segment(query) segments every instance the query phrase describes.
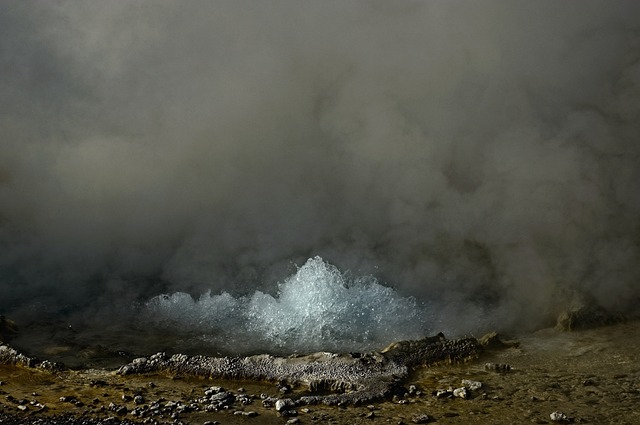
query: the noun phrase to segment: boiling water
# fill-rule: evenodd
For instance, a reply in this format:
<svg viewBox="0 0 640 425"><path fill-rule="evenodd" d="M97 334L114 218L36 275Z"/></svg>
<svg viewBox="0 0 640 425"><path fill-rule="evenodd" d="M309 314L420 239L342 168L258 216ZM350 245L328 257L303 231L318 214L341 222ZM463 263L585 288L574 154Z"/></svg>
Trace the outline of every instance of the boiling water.
<svg viewBox="0 0 640 425"><path fill-rule="evenodd" d="M142 311L143 321L159 330L192 336L189 345L196 341L224 352L278 351L283 352L304 352L322 350L361 350L377 348L396 340L422 337L428 330L427 310L412 297L404 297L391 288L382 285L372 276L350 277L318 257L310 259L292 275L281 283L275 296L256 290L252 295L236 298L225 292L218 294L205 293L196 299L182 292L157 296L147 302Z"/></svg>

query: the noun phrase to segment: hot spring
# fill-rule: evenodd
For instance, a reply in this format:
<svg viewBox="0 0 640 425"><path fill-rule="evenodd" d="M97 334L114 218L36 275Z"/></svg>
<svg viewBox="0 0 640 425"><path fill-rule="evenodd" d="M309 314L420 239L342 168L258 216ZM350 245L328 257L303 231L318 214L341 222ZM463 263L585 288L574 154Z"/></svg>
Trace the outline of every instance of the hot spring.
<svg viewBox="0 0 640 425"><path fill-rule="evenodd" d="M226 292L213 294L210 290L196 297L184 292L157 295L143 302L132 302L108 313L96 310L90 305L53 313L21 317L28 323L25 334L16 338L15 344L26 351L71 364L93 364L103 356L119 352L123 355L139 355L159 351L221 355L245 355L259 353L285 354L324 351L342 352L379 350L393 341L421 338L440 329L435 314L426 304L382 284L374 276L351 276L317 256L307 260L296 272L279 283L273 294L257 291L248 295L235 297ZM97 349L105 352L92 353Z"/></svg>
<svg viewBox="0 0 640 425"><path fill-rule="evenodd" d="M389 287L381 285L373 276L350 277L342 273L334 266L325 262L319 256L310 259L294 274L278 285L277 294L271 295L258 291L248 296L235 298L227 293L213 295L209 291L196 298L182 292L157 296L145 303L141 313L144 320L154 327L178 334L193 335L201 343L225 352L237 350L244 352L273 352L356 351L378 349L391 342L401 339L413 339L424 336L431 330L426 308L411 297L404 297Z"/></svg>
<svg viewBox="0 0 640 425"><path fill-rule="evenodd" d="M445 1L281 2L232 0L179 2L165 1L106 2L34 1L0 2L0 312L22 328L13 345L42 357L94 358L160 351L223 354L373 350L395 341L442 332L451 337L477 335L486 331L525 332L553 325L558 315L574 303L589 302L611 312L634 312L640 300L640 2L631 0Z"/></svg>

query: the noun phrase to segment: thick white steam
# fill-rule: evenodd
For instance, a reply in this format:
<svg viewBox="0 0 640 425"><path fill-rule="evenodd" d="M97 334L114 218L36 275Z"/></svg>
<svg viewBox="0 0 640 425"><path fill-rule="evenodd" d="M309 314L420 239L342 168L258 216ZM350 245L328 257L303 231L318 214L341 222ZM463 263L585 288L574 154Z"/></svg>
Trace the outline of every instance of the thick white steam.
<svg viewBox="0 0 640 425"><path fill-rule="evenodd" d="M179 304L187 322L210 314L223 330L226 310L277 340L340 332L341 321L366 312L375 297L399 301L411 296L436 305L442 324L466 332L478 317L505 328L542 326L577 296L591 298L611 309L630 310L639 302L640 251L640 3L635 1L317 1L226 1L45 2L7 1L0 7L0 313L49 310L102 309L173 293L188 293L155 299L152 305ZM355 276L373 275L396 292L373 283L337 284L317 291L313 277L303 279L315 316L298 310L301 293L279 283L316 254ZM376 311L370 329L358 322L359 332L386 332ZM334 321L317 317L346 311Z"/></svg>

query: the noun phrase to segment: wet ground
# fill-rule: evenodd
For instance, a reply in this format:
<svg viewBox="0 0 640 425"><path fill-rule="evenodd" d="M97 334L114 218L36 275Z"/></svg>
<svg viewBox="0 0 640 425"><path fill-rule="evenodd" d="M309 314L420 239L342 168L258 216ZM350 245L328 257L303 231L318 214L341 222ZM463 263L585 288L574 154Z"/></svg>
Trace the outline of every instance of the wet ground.
<svg viewBox="0 0 640 425"><path fill-rule="evenodd" d="M416 370L405 384L408 393L410 385L414 385L417 392L364 406L296 406L296 416L283 417L272 407L264 407L261 399L267 396L295 398L305 393L304 388L293 388L291 393L282 394L276 384L212 380L162 376L120 376L100 369L52 373L9 366L0 366L0 423L36 423L44 418L70 413L82 418L94 418L105 423L114 423L120 420L193 424L215 423L226 424L284 424L292 420L302 424L328 423L333 424L382 423L403 424L418 423L422 420L444 424L469 424L554 423L549 414L562 412L566 422L601 424L640 424L640 322L632 322L588 330L566 333L550 329L519 337L519 346L484 353L478 361L456 366L442 366ZM244 404L236 401L230 408L212 412L169 409L164 407L173 403L186 405L202 396L210 386L221 386L250 403ZM467 400L446 394L440 398L433 394L438 391L459 388L463 379L481 382L482 388L469 391ZM159 407L153 416L137 417L135 395L143 397L137 401L149 405L157 403ZM510 365L510 371L486 370L485 363Z"/></svg>

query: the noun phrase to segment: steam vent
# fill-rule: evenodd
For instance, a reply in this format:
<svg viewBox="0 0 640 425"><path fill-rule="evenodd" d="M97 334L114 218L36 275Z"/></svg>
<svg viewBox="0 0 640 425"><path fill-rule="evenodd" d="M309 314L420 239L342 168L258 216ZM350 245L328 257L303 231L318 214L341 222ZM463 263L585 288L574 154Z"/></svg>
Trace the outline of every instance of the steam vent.
<svg viewBox="0 0 640 425"><path fill-rule="evenodd" d="M640 424L639 376L640 225L640 2L633 0L414 0L392 1L199 0L71 1L3 0L0 9L0 425L235 424L489 424L540 423Z"/></svg>

